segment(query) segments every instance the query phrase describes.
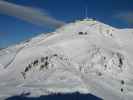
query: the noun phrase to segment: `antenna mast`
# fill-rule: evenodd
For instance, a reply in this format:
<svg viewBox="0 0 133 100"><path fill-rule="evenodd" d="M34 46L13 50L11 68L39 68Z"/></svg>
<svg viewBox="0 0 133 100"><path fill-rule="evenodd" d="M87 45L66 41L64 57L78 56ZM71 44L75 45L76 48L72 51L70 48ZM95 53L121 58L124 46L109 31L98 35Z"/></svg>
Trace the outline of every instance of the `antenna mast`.
<svg viewBox="0 0 133 100"><path fill-rule="evenodd" d="M88 7L86 5L85 12L85 18L88 19Z"/></svg>

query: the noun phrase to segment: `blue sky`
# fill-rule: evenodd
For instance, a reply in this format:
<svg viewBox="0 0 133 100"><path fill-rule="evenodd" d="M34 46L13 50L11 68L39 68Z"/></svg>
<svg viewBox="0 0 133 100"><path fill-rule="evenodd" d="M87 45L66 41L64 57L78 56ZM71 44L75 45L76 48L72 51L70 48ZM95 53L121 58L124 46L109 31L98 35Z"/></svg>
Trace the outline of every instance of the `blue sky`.
<svg viewBox="0 0 133 100"><path fill-rule="evenodd" d="M115 27L120 28L132 28L133 26L133 0L0 0L0 48L9 46L10 45L18 43L27 39L35 36L41 33L46 33L52 31L54 31L57 27L63 23L68 23L73 21L76 20L85 18L85 10L86 6L88 8L88 12L87 16L90 18L95 18L98 20ZM11 7L15 6L13 10L12 11L8 4L11 4ZM2 2L7 2L4 5L4 7ZM30 6L30 11L29 9Z"/></svg>

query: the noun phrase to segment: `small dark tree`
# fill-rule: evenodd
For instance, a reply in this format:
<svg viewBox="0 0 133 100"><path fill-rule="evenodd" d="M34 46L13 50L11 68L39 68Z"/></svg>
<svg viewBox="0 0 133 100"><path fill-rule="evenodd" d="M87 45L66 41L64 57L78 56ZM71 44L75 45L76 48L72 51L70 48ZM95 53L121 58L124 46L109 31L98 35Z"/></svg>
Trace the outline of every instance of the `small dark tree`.
<svg viewBox="0 0 133 100"><path fill-rule="evenodd" d="M124 80L121 80L121 84L123 85L124 84Z"/></svg>
<svg viewBox="0 0 133 100"><path fill-rule="evenodd" d="M123 92L123 88L121 88L121 92Z"/></svg>

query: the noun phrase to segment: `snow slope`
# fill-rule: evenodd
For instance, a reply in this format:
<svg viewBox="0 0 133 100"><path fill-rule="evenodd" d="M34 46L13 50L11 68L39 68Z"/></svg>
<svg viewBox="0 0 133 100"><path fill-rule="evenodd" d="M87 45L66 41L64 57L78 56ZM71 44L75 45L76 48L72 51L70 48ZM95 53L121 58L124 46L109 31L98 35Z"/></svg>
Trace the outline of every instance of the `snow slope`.
<svg viewBox="0 0 133 100"><path fill-rule="evenodd" d="M54 32L46 34L42 34L36 37L22 43L7 48L0 51L0 100L10 96L30 92L30 96L48 95L48 94L61 92L62 93L75 92L77 91L83 93L90 93L95 95L106 100L132 100L133 96L133 62L132 64L133 56L133 33L132 29L117 29L105 24L95 20L91 19L86 19L68 24L58 29Z"/></svg>

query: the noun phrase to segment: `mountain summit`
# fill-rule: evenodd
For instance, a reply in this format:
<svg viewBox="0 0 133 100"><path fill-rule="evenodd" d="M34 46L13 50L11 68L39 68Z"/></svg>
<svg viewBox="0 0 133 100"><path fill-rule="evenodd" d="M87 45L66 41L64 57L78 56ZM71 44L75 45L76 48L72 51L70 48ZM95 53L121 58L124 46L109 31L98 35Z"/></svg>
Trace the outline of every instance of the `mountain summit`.
<svg viewBox="0 0 133 100"><path fill-rule="evenodd" d="M85 19L78 21L74 22L61 27L54 32L49 33L40 35L29 40L21 43L17 45L13 46L0 50L0 98L4 98L15 94L22 94L23 92L30 93L31 96L47 95L53 93L70 93L75 92L86 93L90 93L95 95L106 100L126 100L132 100L133 96L133 82L132 78L133 74L133 62L132 64L133 56L133 33L132 29L118 29L105 24L95 20L96 19Z"/></svg>

